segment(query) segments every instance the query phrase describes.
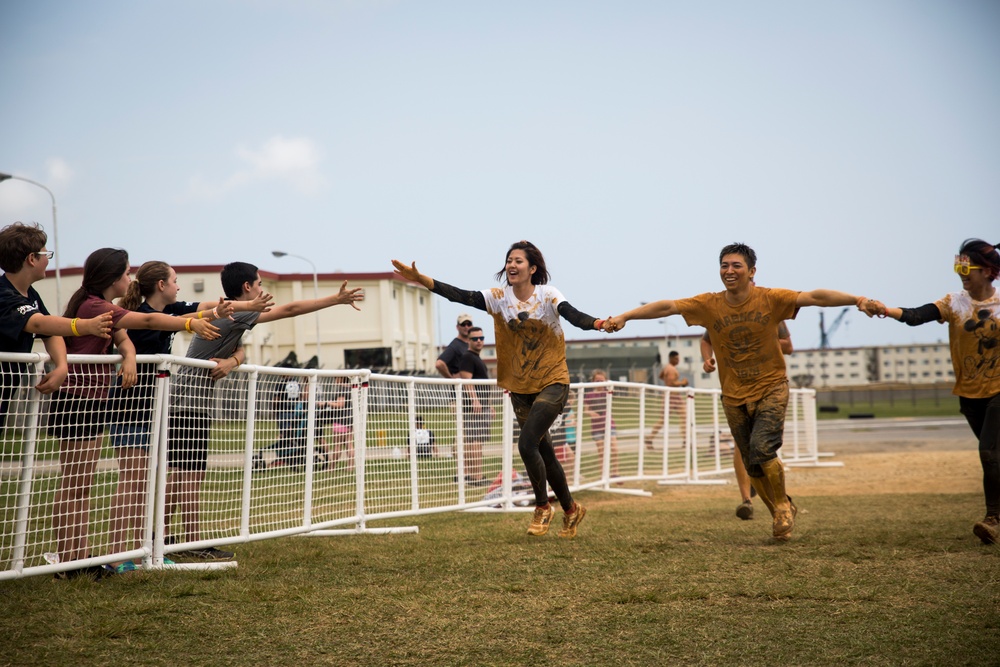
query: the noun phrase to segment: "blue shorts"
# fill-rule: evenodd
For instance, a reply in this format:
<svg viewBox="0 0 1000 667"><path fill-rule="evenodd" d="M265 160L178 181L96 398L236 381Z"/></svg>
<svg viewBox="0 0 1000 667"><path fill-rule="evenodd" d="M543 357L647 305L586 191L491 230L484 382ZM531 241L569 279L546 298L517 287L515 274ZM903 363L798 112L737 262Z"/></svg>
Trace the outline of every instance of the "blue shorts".
<svg viewBox="0 0 1000 667"><path fill-rule="evenodd" d="M112 445L117 448L132 447L137 448L148 449L151 442L151 431L149 426L144 424L126 424L117 422L110 425L109 430L109 439Z"/></svg>

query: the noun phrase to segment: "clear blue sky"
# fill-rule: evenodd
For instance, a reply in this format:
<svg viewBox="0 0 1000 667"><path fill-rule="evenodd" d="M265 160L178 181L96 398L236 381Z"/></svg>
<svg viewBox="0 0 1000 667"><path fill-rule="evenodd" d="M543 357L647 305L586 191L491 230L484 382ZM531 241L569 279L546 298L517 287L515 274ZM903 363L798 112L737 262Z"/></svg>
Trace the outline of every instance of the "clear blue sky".
<svg viewBox="0 0 1000 667"><path fill-rule="evenodd" d="M248 261L275 272L309 271L301 260L271 258L273 248L310 257L320 271L391 271L389 259L415 260L423 272L464 288L489 288L511 242L527 237L545 252L554 283L580 310L604 317L646 301L720 290L718 250L735 239L751 244L759 255L758 284L798 289L833 288L880 298L893 305L920 305L961 287L950 264L965 237L1000 238L1000 4L994 1L680 2L451 2L211 0L54 2L0 2L0 170L45 182L59 203L60 266L80 265L95 247L128 248L134 265L153 258L180 265ZM944 326L907 327L851 314L833 338L835 346L922 342L947 338ZM0 183L0 221L51 221L48 196L28 184ZM798 348L818 345L818 309L806 309L790 327ZM626 336L688 332L681 317L629 325ZM441 303L442 338L450 339L457 306ZM589 336L569 328L570 339Z"/></svg>

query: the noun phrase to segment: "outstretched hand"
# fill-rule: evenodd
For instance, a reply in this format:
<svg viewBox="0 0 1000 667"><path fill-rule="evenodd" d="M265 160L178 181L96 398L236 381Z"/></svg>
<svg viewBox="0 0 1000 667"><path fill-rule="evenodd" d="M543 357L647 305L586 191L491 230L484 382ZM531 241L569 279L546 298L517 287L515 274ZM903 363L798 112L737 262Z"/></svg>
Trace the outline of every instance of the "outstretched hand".
<svg viewBox="0 0 1000 667"><path fill-rule="evenodd" d="M112 311L88 319L81 319L77 320L77 330L80 335L92 335L107 339L111 338L111 333L113 326L113 320Z"/></svg>
<svg viewBox="0 0 1000 667"><path fill-rule="evenodd" d="M234 312L235 308L234 302L230 301L226 301L223 297L220 297L219 302L213 309L219 319L232 319L232 313Z"/></svg>
<svg viewBox="0 0 1000 667"><path fill-rule="evenodd" d="M206 340L213 340L220 337L219 329L206 319L192 319L187 320L190 324L190 330L198 336Z"/></svg>
<svg viewBox="0 0 1000 667"><path fill-rule="evenodd" d="M394 267L394 273L409 281L419 283L431 290L433 282L429 285L427 284L430 279L420 273L416 266L415 261L409 266L397 260L391 260Z"/></svg>
<svg viewBox="0 0 1000 667"><path fill-rule="evenodd" d="M248 311L261 312L269 312L274 305L274 298L270 293L262 292L251 300L247 302Z"/></svg>
<svg viewBox="0 0 1000 667"><path fill-rule="evenodd" d="M354 288L349 290L347 287L349 281L345 280L342 284L337 296L337 304L349 304L356 310L360 311L360 308L357 307L356 302L364 301L364 293L363 288Z"/></svg>

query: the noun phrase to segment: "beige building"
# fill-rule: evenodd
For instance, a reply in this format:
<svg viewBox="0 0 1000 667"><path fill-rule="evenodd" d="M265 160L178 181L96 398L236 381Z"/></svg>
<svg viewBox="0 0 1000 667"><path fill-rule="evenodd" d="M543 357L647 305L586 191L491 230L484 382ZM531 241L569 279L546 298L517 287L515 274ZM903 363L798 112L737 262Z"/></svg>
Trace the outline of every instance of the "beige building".
<svg viewBox="0 0 1000 667"><path fill-rule="evenodd" d="M793 386L810 386L815 388L866 385L872 383L902 383L911 384L954 383L955 379L948 342L935 343L841 348L797 350L785 360Z"/></svg>
<svg viewBox="0 0 1000 667"><path fill-rule="evenodd" d="M406 282L391 272L381 273L318 273L319 293L325 295L338 291L345 279L350 287L363 287L366 299L359 304L360 312L347 305L340 305L311 314L258 325L244 337L249 364L276 365L294 351L299 363L305 363L317 353L317 315L318 319L320 367L330 369L358 367L432 372L438 352L435 343L433 296L424 288ZM221 265L175 266L180 287L179 299L186 301L212 300L222 296L220 277ZM314 298L313 273L278 273L261 270L260 275L265 290L273 294L277 303ZM81 283L82 268L61 268L61 296L64 304ZM46 279L34 285L45 303L54 309L56 289L54 272L50 271ZM180 332L174 337L173 354L184 355L191 335Z"/></svg>

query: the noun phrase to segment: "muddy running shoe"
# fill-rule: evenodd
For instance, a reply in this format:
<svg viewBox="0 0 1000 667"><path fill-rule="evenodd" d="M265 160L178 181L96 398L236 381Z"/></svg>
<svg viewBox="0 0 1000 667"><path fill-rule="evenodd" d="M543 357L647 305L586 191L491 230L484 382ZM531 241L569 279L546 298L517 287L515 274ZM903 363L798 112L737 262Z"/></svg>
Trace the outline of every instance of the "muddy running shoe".
<svg viewBox="0 0 1000 667"><path fill-rule="evenodd" d="M753 520L754 510L751 500L746 500L739 505L736 510L736 516L742 520Z"/></svg>
<svg viewBox="0 0 1000 667"><path fill-rule="evenodd" d="M775 509L773 520L772 532L774 539L781 541L786 541L790 539L795 522L795 518L797 514L797 509L789 497L789 510L781 510Z"/></svg>
<svg viewBox="0 0 1000 667"><path fill-rule="evenodd" d="M551 521L554 516L555 511L551 504L543 507L536 506L534 512L532 520L527 531L529 535L542 536L548 532Z"/></svg>
<svg viewBox="0 0 1000 667"><path fill-rule="evenodd" d="M558 533L558 537L568 538L572 538L576 536L578 525L584 520L586 513L586 508L580 504L575 502L574 505L574 511L571 513L564 513L563 522L563 527Z"/></svg>
<svg viewBox="0 0 1000 667"><path fill-rule="evenodd" d="M1000 517L993 515L987 515L984 520L975 524L973 530L974 534L985 544L990 545L1000 542Z"/></svg>

